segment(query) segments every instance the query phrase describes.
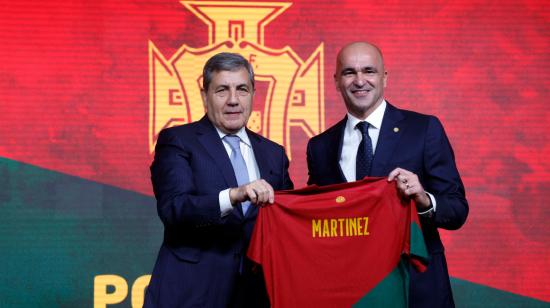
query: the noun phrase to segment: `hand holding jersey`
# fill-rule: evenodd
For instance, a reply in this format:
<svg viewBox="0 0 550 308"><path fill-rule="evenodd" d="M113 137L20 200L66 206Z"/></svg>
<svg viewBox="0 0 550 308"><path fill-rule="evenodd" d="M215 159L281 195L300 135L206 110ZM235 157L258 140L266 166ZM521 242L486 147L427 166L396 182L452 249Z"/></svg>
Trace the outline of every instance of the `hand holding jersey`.
<svg viewBox="0 0 550 308"><path fill-rule="evenodd" d="M415 200L418 212L425 212L430 208L432 203L428 194L427 194L419 180L417 175L409 171L402 168L396 168L389 173L387 180L390 181L395 181L397 185L398 191L402 196Z"/></svg>
<svg viewBox="0 0 550 308"><path fill-rule="evenodd" d="M236 204L240 202L250 201L251 203L259 206L263 206L267 204L272 204L274 201L274 191L272 186L263 179L259 179L244 185L235 188L231 188L229 192L231 204Z"/></svg>

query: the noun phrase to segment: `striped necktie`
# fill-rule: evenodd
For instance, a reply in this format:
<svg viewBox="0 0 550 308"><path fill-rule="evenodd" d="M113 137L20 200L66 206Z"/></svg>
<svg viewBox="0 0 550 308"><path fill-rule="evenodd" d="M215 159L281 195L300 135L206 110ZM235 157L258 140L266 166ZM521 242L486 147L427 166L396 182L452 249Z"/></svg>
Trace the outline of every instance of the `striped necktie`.
<svg viewBox="0 0 550 308"><path fill-rule="evenodd" d="M250 183L247 167L244 159L241 152L240 147L240 138L235 135L226 135L224 138L231 148L232 149L230 157L231 164L232 164L237 181L239 186ZM245 216L250 204L249 200L241 203L243 215Z"/></svg>

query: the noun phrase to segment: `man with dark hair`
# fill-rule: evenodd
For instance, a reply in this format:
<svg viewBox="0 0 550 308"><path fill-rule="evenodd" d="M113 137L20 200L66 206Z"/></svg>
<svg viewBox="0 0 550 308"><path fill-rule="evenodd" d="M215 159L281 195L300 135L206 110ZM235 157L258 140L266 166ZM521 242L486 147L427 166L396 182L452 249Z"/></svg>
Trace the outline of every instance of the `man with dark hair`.
<svg viewBox="0 0 550 308"><path fill-rule="evenodd" d="M409 307L454 307L453 300L443 246L437 228L453 230L462 227L468 214L468 204L465 197L465 190L455 163L453 151L441 123L436 117L396 108L383 98L387 80L382 54L377 46L364 42L356 42L343 47L338 55L334 77L337 90L341 93L348 112L346 117L323 133L311 139L308 144L307 153L309 176L308 184L324 185L355 181L367 176L387 176L389 181L395 181L399 194L415 201L430 259L427 271L422 273L410 270Z"/></svg>
<svg viewBox="0 0 550 308"><path fill-rule="evenodd" d="M164 129L159 135L151 168L153 188L157 201L157 211L164 225L164 237L145 298L144 307L268 307L269 303L260 268L254 268L245 255L258 211L258 206L274 202L274 190L292 189L293 185L288 173L288 160L283 147L245 128L251 112L254 89L254 73L248 61L238 54L220 53L209 59L204 67L202 98L207 113L201 120L185 125Z"/></svg>

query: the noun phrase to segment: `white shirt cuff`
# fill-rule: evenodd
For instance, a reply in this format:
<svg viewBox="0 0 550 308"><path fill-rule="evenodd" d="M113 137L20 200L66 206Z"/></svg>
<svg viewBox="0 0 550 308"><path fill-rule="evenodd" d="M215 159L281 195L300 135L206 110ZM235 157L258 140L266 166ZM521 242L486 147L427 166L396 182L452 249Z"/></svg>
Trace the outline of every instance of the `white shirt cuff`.
<svg viewBox="0 0 550 308"><path fill-rule="evenodd" d="M431 200L431 202L433 206L433 212L437 211L436 210L436 202L435 198L431 193L427 192L425 193L428 195Z"/></svg>
<svg viewBox="0 0 550 308"><path fill-rule="evenodd" d="M220 212L221 210L221 217L223 217L227 215L233 210L233 206L230 201L230 199L229 192L230 188L227 189L222 191L220 191L219 196Z"/></svg>

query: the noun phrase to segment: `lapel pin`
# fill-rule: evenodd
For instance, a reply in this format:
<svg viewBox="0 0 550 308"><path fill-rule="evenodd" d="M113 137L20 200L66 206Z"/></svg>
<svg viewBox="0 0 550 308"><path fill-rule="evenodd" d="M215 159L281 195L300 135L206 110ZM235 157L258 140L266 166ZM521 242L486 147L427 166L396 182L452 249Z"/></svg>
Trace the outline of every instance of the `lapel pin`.
<svg viewBox="0 0 550 308"><path fill-rule="evenodd" d="M399 128L398 127L394 127L393 130L395 133L399 132Z"/></svg>

